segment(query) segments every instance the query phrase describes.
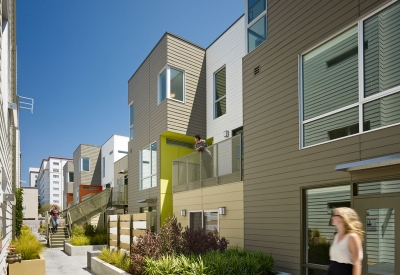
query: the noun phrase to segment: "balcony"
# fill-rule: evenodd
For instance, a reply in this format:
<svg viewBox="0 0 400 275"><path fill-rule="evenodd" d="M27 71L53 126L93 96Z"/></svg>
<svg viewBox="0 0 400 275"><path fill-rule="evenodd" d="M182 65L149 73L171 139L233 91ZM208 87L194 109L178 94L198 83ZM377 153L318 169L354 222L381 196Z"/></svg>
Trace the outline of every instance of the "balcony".
<svg viewBox="0 0 400 275"><path fill-rule="evenodd" d="M242 181L242 176L243 150L242 139L240 135L234 137L207 147L206 151L192 153L174 160L172 169L173 169L172 179L173 191L174 193L201 188Z"/></svg>

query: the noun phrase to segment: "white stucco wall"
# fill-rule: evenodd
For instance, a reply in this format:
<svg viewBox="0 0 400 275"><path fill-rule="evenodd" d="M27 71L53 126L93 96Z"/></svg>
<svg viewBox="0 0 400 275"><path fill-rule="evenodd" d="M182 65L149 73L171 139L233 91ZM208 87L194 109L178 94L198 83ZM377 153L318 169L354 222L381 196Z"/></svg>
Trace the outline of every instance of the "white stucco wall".
<svg viewBox="0 0 400 275"><path fill-rule="evenodd" d="M114 187L114 163L123 157L127 155L128 149L128 145L129 137L117 135L114 135L108 139L102 146L101 151L101 182L104 190L107 183ZM103 176L103 165L105 165L105 173Z"/></svg>
<svg viewBox="0 0 400 275"><path fill-rule="evenodd" d="M242 96L242 57L246 54L245 39L245 25L244 17L242 17L232 26L206 50L207 94L207 138L214 137L214 143L224 140L223 132L227 129L232 135L231 131L240 127L243 125ZM214 120L214 73L224 66L226 66L226 113Z"/></svg>

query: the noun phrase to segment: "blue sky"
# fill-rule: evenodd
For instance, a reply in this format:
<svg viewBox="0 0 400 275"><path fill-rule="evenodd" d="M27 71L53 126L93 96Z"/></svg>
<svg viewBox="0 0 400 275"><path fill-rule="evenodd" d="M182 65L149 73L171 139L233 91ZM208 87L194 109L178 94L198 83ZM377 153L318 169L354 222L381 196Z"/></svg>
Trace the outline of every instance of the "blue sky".
<svg viewBox="0 0 400 275"><path fill-rule="evenodd" d="M34 115L27 110L21 110L20 119L22 163L22 180L29 182L28 167L39 167L43 158L54 156L72 158L73 153L80 143L102 145L112 134L129 135L127 95L127 82L131 76L165 32L169 31L204 47L209 45L244 13L244 0L112 0L75 0L65 1L43 0L38 1L24 0L17 0L18 95L34 98Z"/></svg>

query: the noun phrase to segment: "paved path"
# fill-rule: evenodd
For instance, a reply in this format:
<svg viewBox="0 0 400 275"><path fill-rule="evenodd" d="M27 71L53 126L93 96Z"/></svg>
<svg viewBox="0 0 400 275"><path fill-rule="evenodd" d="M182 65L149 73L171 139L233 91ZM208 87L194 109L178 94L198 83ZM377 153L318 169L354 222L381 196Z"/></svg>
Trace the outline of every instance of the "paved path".
<svg viewBox="0 0 400 275"><path fill-rule="evenodd" d="M55 248L51 249L47 248L44 252L44 254L46 265L46 274L51 275L89 275L94 274L87 270L87 256L69 256L65 254L62 248Z"/></svg>

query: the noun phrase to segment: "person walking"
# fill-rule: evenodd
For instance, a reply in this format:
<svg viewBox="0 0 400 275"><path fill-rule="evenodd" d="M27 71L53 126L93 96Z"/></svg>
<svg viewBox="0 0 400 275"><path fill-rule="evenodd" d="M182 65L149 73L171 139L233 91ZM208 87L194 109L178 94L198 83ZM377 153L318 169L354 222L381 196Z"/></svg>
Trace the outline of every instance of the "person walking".
<svg viewBox="0 0 400 275"><path fill-rule="evenodd" d="M52 209L50 213L51 217L52 229L52 233L56 233L57 231L58 226L59 210L58 210L56 205L53 205Z"/></svg>
<svg viewBox="0 0 400 275"><path fill-rule="evenodd" d="M357 214L353 209L345 207L341 207L333 210L333 213L331 217L332 224L336 227L338 233L334 235L334 239L329 251L331 263L327 275L361 275L363 252L362 244L364 233L362 229L362 225Z"/></svg>
<svg viewBox="0 0 400 275"><path fill-rule="evenodd" d="M195 145L195 150L200 153L201 153L201 160L204 168L206 172L207 178L209 178L212 176L211 172L211 167L210 167L212 156L210 152L206 147L207 147L207 145L206 141L202 140L199 134L194 136L196 144Z"/></svg>

